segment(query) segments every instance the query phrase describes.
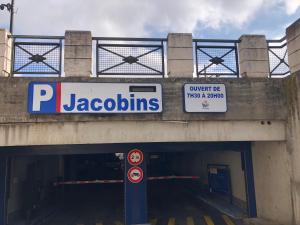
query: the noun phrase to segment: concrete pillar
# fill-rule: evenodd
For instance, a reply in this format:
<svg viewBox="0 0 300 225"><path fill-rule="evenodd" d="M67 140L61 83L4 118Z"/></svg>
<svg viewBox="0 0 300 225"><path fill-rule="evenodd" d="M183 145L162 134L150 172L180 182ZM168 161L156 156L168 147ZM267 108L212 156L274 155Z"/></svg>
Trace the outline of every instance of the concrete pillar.
<svg viewBox="0 0 300 225"><path fill-rule="evenodd" d="M299 19L286 29L287 46L288 52L288 60L290 68L291 73L295 73L296 71L300 71L300 19Z"/></svg>
<svg viewBox="0 0 300 225"><path fill-rule="evenodd" d="M239 57L240 73L242 77L269 77L269 67L268 46L264 35L241 35L240 42L238 46Z"/></svg>
<svg viewBox="0 0 300 225"><path fill-rule="evenodd" d="M171 77L188 77L192 78L193 76L194 69L193 62L193 53L192 38L192 34L188 33L170 33L169 35L168 33L167 52L167 60L168 76Z"/></svg>
<svg viewBox="0 0 300 225"><path fill-rule="evenodd" d="M300 102L300 70L294 73L285 80L285 87L287 107L288 111L287 130L287 148L290 155L291 173L290 183L291 183L292 204L293 204L292 210L294 217L294 224L300 224L300 162Z"/></svg>
<svg viewBox="0 0 300 225"><path fill-rule="evenodd" d="M6 77L10 75L11 71L11 44L12 42L10 38L8 38L9 32L3 29L0 29L0 77Z"/></svg>
<svg viewBox="0 0 300 225"><path fill-rule="evenodd" d="M64 69L66 77L74 76L79 77L86 77L92 75L92 37L90 31L66 31L65 36L64 62Z"/></svg>
<svg viewBox="0 0 300 225"><path fill-rule="evenodd" d="M291 168L292 166L290 183L291 182L292 201L293 205L292 210L294 217L294 224L300 224L300 157L300 19L299 19L291 25L286 29L286 34L288 54L288 59L291 72L292 75L288 77L285 81L285 89L287 100L288 117L287 128L287 146L290 154Z"/></svg>

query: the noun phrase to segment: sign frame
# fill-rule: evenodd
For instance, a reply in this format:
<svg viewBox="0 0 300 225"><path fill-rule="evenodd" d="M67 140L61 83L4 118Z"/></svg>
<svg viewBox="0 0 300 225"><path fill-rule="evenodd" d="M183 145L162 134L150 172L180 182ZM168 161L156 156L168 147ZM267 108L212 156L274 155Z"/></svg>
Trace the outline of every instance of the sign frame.
<svg viewBox="0 0 300 225"><path fill-rule="evenodd" d="M31 115L73 115L71 114L77 115L81 114L82 115L115 115L146 114L162 114L164 111L164 109L163 86L161 82L152 82L148 83L144 82L96 82L72 81L60 81L54 80L56 81L31 81L28 83L27 90L27 113ZM127 84L130 90L130 85L135 86L135 88L139 85L143 86L148 87L152 85L159 85L160 87L160 92L156 92L160 95L161 99L160 100L161 110L156 112L155 111L143 112L136 112L138 111L130 112L77 112L49 112L33 111L31 107L29 107L33 105L33 92L28 90L35 84L48 84L53 85L60 84L59 87L60 86L65 83L69 83L69 84L73 83L84 84ZM132 92L139 93L144 92L142 91L134 91ZM133 91L128 91L131 92Z"/></svg>
<svg viewBox="0 0 300 225"><path fill-rule="evenodd" d="M134 166L134 167L129 168L127 174L127 178L129 181L130 182L134 184L138 184L142 182L144 178L144 172L142 168L138 166ZM133 170L136 169L140 171L141 173L141 177L136 181L135 181L131 178L130 173L132 170Z"/></svg>
<svg viewBox="0 0 300 225"><path fill-rule="evenodd" d="M137 166L143 163L144 157L143 152L137 148L133 148L135 149L130 150L127 155L127 159L129 164L132 166ZM141 158L139 162L132 162L130 159L130 157L133 152L138 152L140 154Z"/></svg>
<svg viewBox="0 0 300 225"><path fill-rule="evenodd" d="M184 83L182 88L183 102L183 111L186 113L195 113L199 114L204 113L204 114L211 113L215 114L218 113L227 113L228 111L228 106L227 102L228 104L227 95L226 85L227 84L218 82L214 83L202 83L186 82L188 83ZM225 89L226 99L225 97L226 110L221 112L214 111L200 112L191 112L186 110L186 106L185 91L185 87L186 85L190 85L191 84L199 85L203 84L216 85L220 85L220 84L224 85Z"/></svg>

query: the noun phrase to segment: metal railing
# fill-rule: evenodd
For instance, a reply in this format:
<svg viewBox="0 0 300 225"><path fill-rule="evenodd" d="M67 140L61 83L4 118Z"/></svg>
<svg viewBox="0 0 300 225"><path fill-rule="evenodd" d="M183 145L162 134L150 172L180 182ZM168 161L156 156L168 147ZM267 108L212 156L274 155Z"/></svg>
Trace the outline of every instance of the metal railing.
<svg viewBox="0 0 300 225"><path fill-rule="evenodd" d="M115 75L119 76L138 75L153 76L157 76L164 77L165 73L165 55L164 57L166 39L148 38L113 38L109 37L105 38L101 37L96 37L92 39L96 41L96 70L97 76Z"/></svg>
<svg viewBox="0 0 300 225"><path fill-rule="evenodd" d="M13 39L12 64L12 75L21 75L25 76L29 74L42 75L50 75L61 76L62 72L62 42L64 38L63 36L40 36L18 35L9 36Z"/></svg>
<svg viewBox="0 0 300 225"><path fill-rule="evenodd" d="M288 56L286 37L284 37L279 40L267 40L268 45L269 63L270 73L270 77L279 77L286 76L290 74L290 70L288 62Z"/></svg>
<svg viewBox="0 0 300 225"><path fill-rule="evenodd" d="M93 39L96 43L94 51L95 51L96 68L93 73L100 77L106 76L123 77L131 76L136 77L165 77L166 58L165 56L167 39L159 38L126 38L104 37L94 37ZM24 35L11 35L13 48L12 55L12 69L11 73L15 76L33 76L37 75L44 76L61 76L63 72L63 44L64 36L46 36ZM236 40L208 39L193 39L194 47L195 60L194 64L197 77L220 77L224 78L231 77L239 77L239 62L237 46L240 41ZM279 40L267 40L268 46L270 77L283 77L289 75L290 71L288 62L286 37Z"/></svg>
<svg viewBox="0 0 300 225"><path fill-rule="evenodd" d="M195 56L195 60L196 70L197 77L239 77L239 64L238 59L237 46L238 40L204 39L194 39Z"/></svg>

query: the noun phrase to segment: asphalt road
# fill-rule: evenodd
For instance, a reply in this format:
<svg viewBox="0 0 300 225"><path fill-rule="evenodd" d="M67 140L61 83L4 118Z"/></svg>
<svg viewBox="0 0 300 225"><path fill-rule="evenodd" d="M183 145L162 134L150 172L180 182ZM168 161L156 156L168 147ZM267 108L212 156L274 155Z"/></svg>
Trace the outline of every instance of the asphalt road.
<svg viewBox="0 0 300 225"><path fill-rule="evenodd" d="M148 208L149 220L152 225L239 225L243 223L222 214L215 209L206 205L197 199L188 190L186 183L183 181L150 181L148 187ZM66 189L66 193L64 199L65 203L61 209L47 225L122 225L124 222L124 213L123 184L99 184L97 185L89 185L73 186L72 188Z"/></svg>

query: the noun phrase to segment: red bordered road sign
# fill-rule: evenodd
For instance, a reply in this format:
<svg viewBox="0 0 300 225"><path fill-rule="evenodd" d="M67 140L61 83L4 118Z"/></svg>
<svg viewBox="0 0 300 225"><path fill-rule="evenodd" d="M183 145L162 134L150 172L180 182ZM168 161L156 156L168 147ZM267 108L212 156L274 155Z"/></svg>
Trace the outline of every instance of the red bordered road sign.
<svg viewBox="0 0 300 225"><path fill-rule="evenodd" d="M127 176L129 181L133 183L140 183L143 179L143 170L139 167L131 167L128 171Z"/></svg>
<svg viewBox="0 0 300 225"><path fill-rule="evenodd" d="M127 156L127 159L130 165L136 166L141 164L143 161L143 155L142 151L141 151L138 149L134 149L130 151Z"/></svg>

